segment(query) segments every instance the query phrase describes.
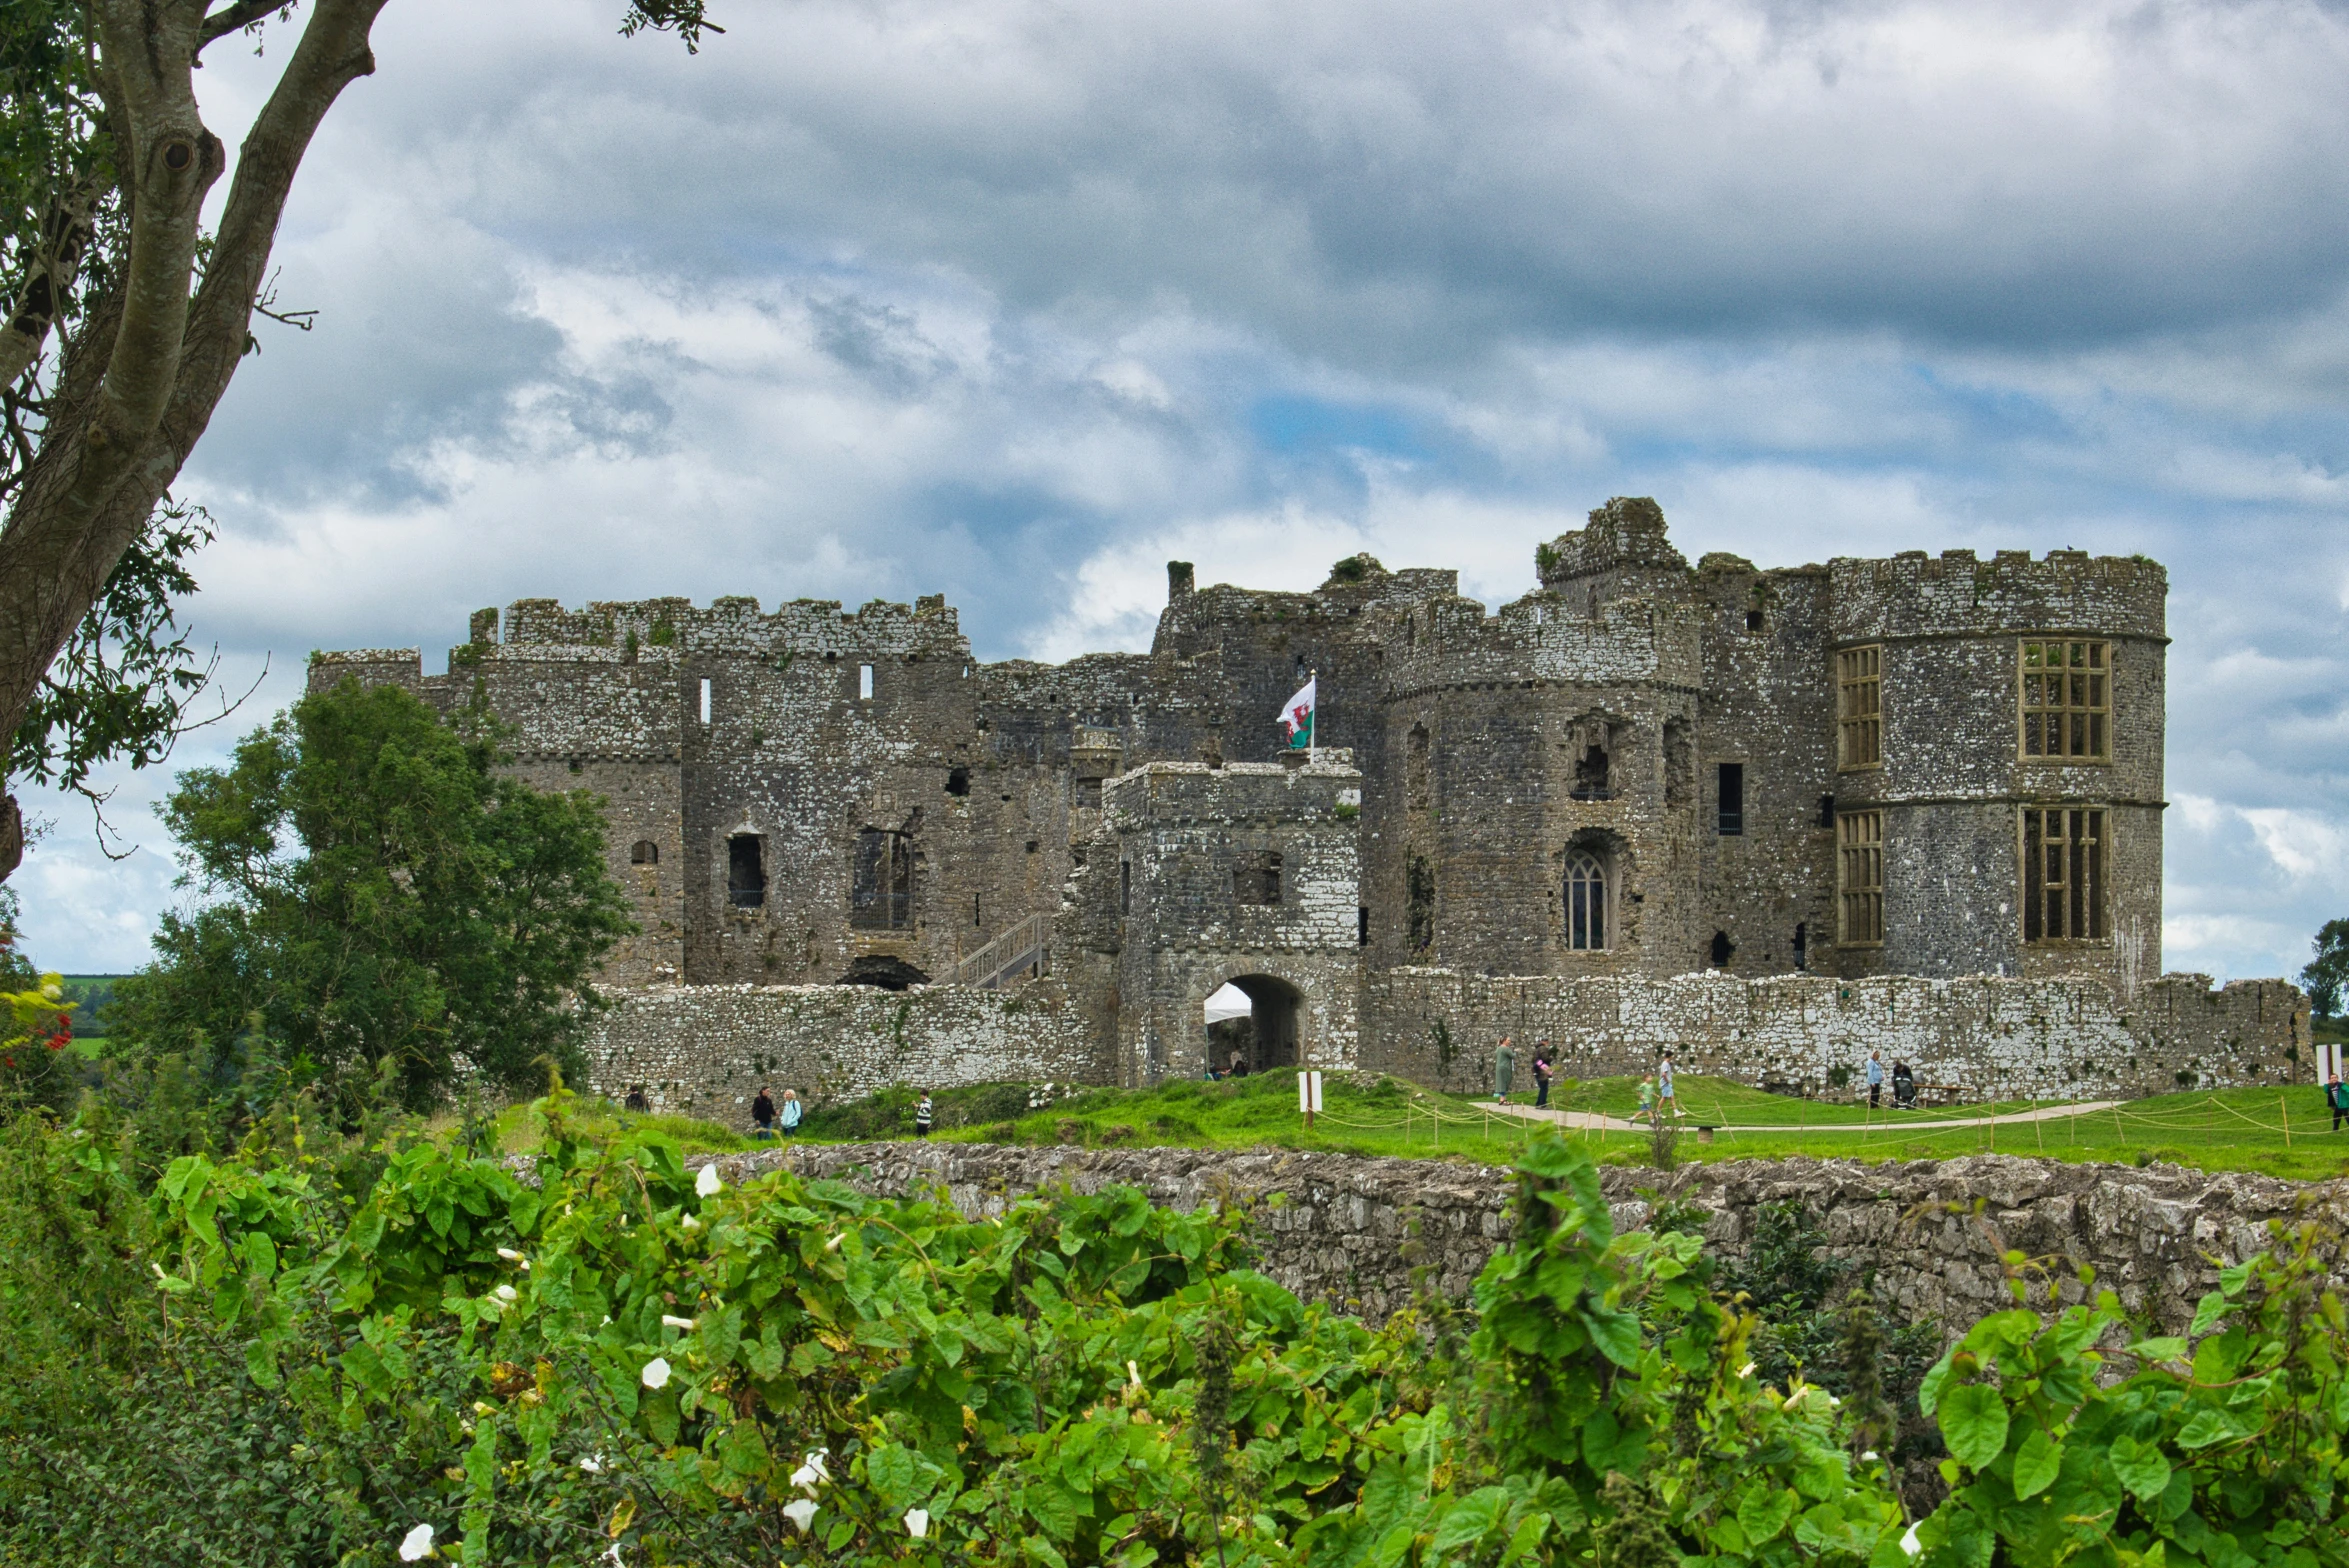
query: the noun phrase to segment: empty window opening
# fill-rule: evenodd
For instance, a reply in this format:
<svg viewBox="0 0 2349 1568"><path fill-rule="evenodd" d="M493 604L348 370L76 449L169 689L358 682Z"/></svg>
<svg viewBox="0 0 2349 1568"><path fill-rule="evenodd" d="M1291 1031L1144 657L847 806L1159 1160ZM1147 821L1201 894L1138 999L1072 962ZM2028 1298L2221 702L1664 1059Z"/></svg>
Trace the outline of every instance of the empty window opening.
<svg viewBox="0 0 2349 1568"><path fill-rule="evenodd" d="M1358 906L1358 946L1367 947L1370 943L1370 909L1366 906Z"/></svg>
<svg viewBox="0 0 2349 1568"><path fill-rule="evenodd" d="M1282 900L1282 854L1274 851L1260 851L1243 855L1234 867L1234 887L1236 900L1242 905L1265 906L1278 905Z"/></svg>
<svg viewBox="0 0 2349 1568"><path fill-rule="evenodd" d="M1879 946L1883 941L1884 815L1880 810L1840 813L1836 827L1838 845L1839 941L1848 946Z"/></svg>
<svg viewBox="0 0 2349 1568"><path fill-rule="evenodd" d="M867 828L858 833L852 871L850 923L853 928L867 930L903 930L911 926L912 864L911 847L906 834Z"/></svg>
<svg viewBox="0 0 2349 1568"><path fill-rule="evenodd" d="M699 693L698 702L700 722L706 726L712 722L713 708L713 684L711 678L702 678L699 682Z"/></svg>
<svg viewBox="0 0 2349 1568"><path fill-rule="evenodd" d="M631 864L642 865L657 864L659 857L658 846L654 841L640 839L631 846L630 858Z"/></svg>
<svg viewBox="0 0 2349 1568"><path fill-rule="evenodd" d="M874 665L861 663L858 667L858 695L860 700L871 700L874 695Z"/></svg>
<svg viewBox="0 0 2349 1568"><path fill-rule="evenodd" d="M1808 935L1806 923L1798 922L1792 938L1792 949L1794 966L1798 971L1807 969Z"/></svg>
<svg viewBox="0 0 2349 1568"><path fill-rule="evenodd" d="M2109 645L2100 641L2025 641L2020 645L2022 753L2026 758L2058 758L2072 760L2106 760L2109 755Z"/></svg>
<svg viewBox="0 0 2349 1568"><path fill-rule="evenodd" d="M927 984L930 978L925 972L900 957L889 955L864 955L853 960L838 982L843 985L863 985L891 991L903 991L913 986Z"/></svg>
<svg viewBox="0 0 2349 1568"><path fill-rule="evenodd" d="M1717 832L1725 837L1743 835L1745 785L1742 762L1721 762L1717 768Z"/></svg>
<svg viewBox="0 0 2349 1568"><path fill-rule="evenodd" d="M736 834L729 838L729 860L728 883L730 902L735 907L757 907L763 905L767 883L763 865L763 839L756 834Z"/></svg>
<svg viewBox="0 0 2349 1568"><path fill-rule="evenodd" d="M1040 840L1031 839L1025 842L1025 853L1034 854L1040 850Z"/></svg>
<svg viewBox="0 0 2349 1568"><path fill-rule="evenodd" d="M1431 745L1429 732L1424 725L1415 725L1407 737L1406 794L1408 808L1413 811L1426 811L1432 806Z"/></svg>
<svg viewBox="0 0 2349 1568"><path fill-rule="evenodd" d="M1745 620L1745 628L1750 633L1759 633L1765 631L1766 623L1764 612L1759 609L1746 611Z"/></svg>
<svg viewBox="0 0 2349 1568"><path fill-rule="evenodd" d="M1709 945L1709 961L1714 968L1727 968L1736 950L1735 945L1724 931L1716 930Z"/></svg>
<svg viewBox="0 0 2349 1568"><path fill-rule="evenodd" d="M974 928L980 927L982 923L982 895L974 893L972 901L973 905L972 923Z"/></svg>
<svg viewBox="0 0 2349 1568"><path fill-rule="evenodd" d="M1881 695L1882 649L1880 644L1840 651L1837 655L1839 751L1839 769L1873 768L1881 764Z"/></svg>
<svg viewBox="0 0 2349 1568"><path fill-rule="evenodd" d="M1823 829L1832 829L1836 822L1836 800L1832 794L1823 794L1819 799L1817 826Z"/></svg>
<svg viewBox="0 0 2349 1568"><path fill-rule="evenodd" d="M1566 864L1564 885L1567 947L1577 951L1603 951L1608 946L1609 908L1607 871L1599 857L1586 849L1571 853Z"/></svg>
<svg viewBox="0 0 2349 1568"><path fill-rule="evenodd" d="M2104 896L2105 813L2103 809L2079 807L2029 808L2023 809L2024 895L2024 938L2031 943L2098 941L2105 937Z"/></svg>
<svg viewBox="0 0 2349 1568"><path fill-rule="evenodd" d="M956 767L949 770L945 785L945 792L951 796L966 797L970 794L970 770L966 767Z"/></svg>
<svg viewBox="0 0 2349 1568"><path fill-rule="evenodd" d="M1120 861L1120 914L1131 914L1132 879L1132 866L1130 861Z"/></svg>
<svg viewBox="0 0 2349 1568"><path fill-rule="evenodd" d="M1081 809L1101 809L1103 780L1099 778L1080 778L1075 781L1075 804Z"/></svg>
<svg viewBox="0 0 2349 1568"><path fill-rule="evenodd" d="M1414 856L1407 869L1408 941L1413 952L1424 952L1432 947L1435 909L1435 881L1430 863L1424 856Z"/></svg>
<svg viewBox="0 0 2349 1568"><path fill-rule="evenodd" d="M1587 801L1610 799L1609 776L1609 757L1603 746L1594 744L1586 747L1576 763L1571 798Z"/></svg>

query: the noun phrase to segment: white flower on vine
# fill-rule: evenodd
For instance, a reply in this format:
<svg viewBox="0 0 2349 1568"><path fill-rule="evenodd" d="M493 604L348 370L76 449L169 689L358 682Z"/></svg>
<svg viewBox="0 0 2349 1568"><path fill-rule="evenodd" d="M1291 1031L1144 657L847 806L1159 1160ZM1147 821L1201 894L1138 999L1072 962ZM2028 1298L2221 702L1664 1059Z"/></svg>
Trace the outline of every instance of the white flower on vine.
<svg viewBox="0 0 2349 1568"><path fill-rule="evenodd" d="M723 1189L723 1183L716 1167L713 1163L702 1167L696 1181L696 1191L703 1198L713 1197Z"/></svg>
<svg viewBox="0 0 2349 1568"><path fill-rule="evenodd" d="M520 1263L525 1261L523 1255L514 1249L499 1246L496 1250L496 1255L503 1260L512 1263Z"/></svg>
<svg viewBox="0 0 2349 1568"><path fill-rule="evenodd" d="M603 1556L618 1568L622 1568L621 1546L618 1541L613 1541Z"/></svg>
<svg viewBox="0 0 2349 1568"><path fill-rule="evenodd" d="M646 1388L657 1391L664 1388L670 1379L672 1368L665 1358L656 1356L643 1367L640 1379Z"/></svg>
<svg viewBox="0 0 2349 1568"><path fill-rule="evenodd" d="M604 1468L602 1455L598 1454L593 1454L580 1458L578 1465L580 1470L589 1474L601 1474Z"/></svg>
<svg viewBox="0 0 2349 1568"><path fill-rule="evenodd" d="M692 1332L696 1327L696 1319L664 1314L661 1321L664 1326L674 1328L684 1332Z"/></svg>
<svg viewBox="0 0 2349 1568"><path fill-rule="evenodd" d="M1139 1387L1142 1382L1135 1359L1129 1359L1126 1364L1130 1386Z"/></svg>
<svg viewBox="0 0 2349 1568"><path fill-rule="evenodd" d="M838 1251L845 1239L846 1231L835 1233L825 1244L825 1251Z"/></svg>
<svg viewBox="0 0 2349 1568"><path fill-rule="evenodd" d="M518 1300L518 1293L514 1287L509 1284L498 1285L493 1293L501 1302L512 1303Z"/></svg>
<svg viewBox="0 0 2349 1568"><path fill-rule="evenodd" d="M1756 1370L1756 1362L1748 1361L1738 1374L1741 1379L1753 1376Z"/></svg>
<svg viewBox="0 0 2349 1568"><path fill-rule="evenodd" d="M696 1230L700 1228L698 1220L691 1214L687 1214L682 1217L682 1228L686 1230Z"/></svg>
<svg viewBox="0 0 2349 1568"><path fill-rule="evenodd" d="M1912 1522L1900 1540L1900 1546L1904 1553L1912 1558L1921 1555L1921 1544L1918 1537L1918 1525Z"/></svg>
<svg viewBox="0 0 2349 1568"><path fill-rule="evenodd" d="M817 1503L802 1497L784 1506L782 1512L804 1536L809 1532L812 1518L817 1510Z"/></svg>
<svg viewBox="0 0 2349 1568"><path fill-rule="evenodd" d="M1862 1453L1861 1457L1864 1462L1876 1462L1879 1458L1878 1452L1874 1450L1867 1450Z"/></svg>
<svg viewBox="0 0 2349 1568"><path fill-rule="evenodd" d="M816 1485L829 1479L828 1468L826 1462L827 1450L818 1449L806 1455L802 1465L789 1478L791 1484L812 1493Z"/></svg>
<svg viewBox="0 0 2349 1568"><path fill-rule="evenodd" d="M908 1509L903 1521L911 1536L916 1539L925 1539L931 1518L927 1510L918 1508Z"/></svg>
<svg viewBox="0 0 2349 1568"><path fill-rule="evenodd" d="M398 1556L402 1562L414 1562L432 1554L435 1528L428 1522L413 1527L403 1539L398 1549Z"/></svg>

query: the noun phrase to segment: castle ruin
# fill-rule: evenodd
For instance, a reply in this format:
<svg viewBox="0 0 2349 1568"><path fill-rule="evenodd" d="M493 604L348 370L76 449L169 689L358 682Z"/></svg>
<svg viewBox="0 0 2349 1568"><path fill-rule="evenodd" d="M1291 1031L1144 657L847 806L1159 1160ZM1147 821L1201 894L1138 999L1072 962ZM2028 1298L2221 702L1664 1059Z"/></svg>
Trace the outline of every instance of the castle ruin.
<svg viewBox="0 0 2349 1568"><path fill-rule="evenodd" d="M445 675L425 676L416 649L314 654L311 684L396 682L445 710L479 696L512 729L513 771L539 787L592 790L607 802L612 860L641 926L605 969L618 1004L597 1044L598 1078L714 1109L759 1074L845 1092L896 1082L1036 1078L1140 1084L1222 1063L1200 1007L1228 981L1255 1004L1240 1044L1249 1066L1379 1067L1457 1088L1478 1083L1498 1034L1551 1038L1567 1074L1638 1070L1671 1047L1688 1069L1811 1088L1876 1046L1958 1095L2130 1093L2291 1077L2308 1044L2306 1002L2291 985L2160 974L2166 573L2148 559L1955 551L1767 570L1722 553L1687 564L1652 500L1615 499L1536 553L1539 587L1494 612L1457 592L1457 574L1346 559L1311 593L1202 587L1176 562L1151 652L979 663L943 595L843 612L837 602L668 599L480 611ZM1315 749L1289 753L1273 717L1310 674L1322 695Z"/></svg>

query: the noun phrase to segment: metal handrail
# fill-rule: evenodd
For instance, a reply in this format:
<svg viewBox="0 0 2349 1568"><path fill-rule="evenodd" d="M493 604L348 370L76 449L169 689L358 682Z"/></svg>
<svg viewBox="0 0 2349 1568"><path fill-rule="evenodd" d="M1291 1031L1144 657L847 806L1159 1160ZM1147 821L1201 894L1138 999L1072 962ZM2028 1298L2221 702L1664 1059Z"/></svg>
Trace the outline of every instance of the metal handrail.
<svg viewBox="0 0 2349 1568"><path fill-rule="evenodd" d="M1050 928L1047 916L1033 913L956 963L953 983L998 989L1007 978L1032 964L1040 964Z"/></svg>

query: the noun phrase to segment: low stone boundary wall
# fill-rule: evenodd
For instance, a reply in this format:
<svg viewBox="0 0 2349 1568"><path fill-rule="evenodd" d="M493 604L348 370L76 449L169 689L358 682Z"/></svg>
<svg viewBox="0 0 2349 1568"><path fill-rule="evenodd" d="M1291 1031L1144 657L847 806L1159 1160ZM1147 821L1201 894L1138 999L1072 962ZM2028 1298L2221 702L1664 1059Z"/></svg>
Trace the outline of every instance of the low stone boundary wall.
<svg viewBox="0 0 2349 1568"><path fill-rule="evenodd" d="M996 991L940 986L893 992L865 986L693 986L607 989L612 1005L584 1043L591 1089L617 1100L640 1085L653 1109L682 1111L747 1128L748 1107L761 1082L818 1101L857 1097L898 1083L934 1089L1005 1080L1101 1082L1106 1069L1098 1039L1078 1010L1042 990Z"/></svg>
<svg viewBox="0 0 2349 1568"><path fill-rule="evenodd" d="M1478 977L1447 969L1403 968L1367 977L1362 1012L1363 1064L1446 1089L1490 1092L1494 1048L1504 1034L1517 1040L1519 1083L1527 1082L1533 1040L1548 1037L1563 1077L1645 1073L1669 1049L1680 1071L1835 1093L1830 1075L1843 1068L1856 1086L1870 1049L1910 1064L1921 1083L1960 1086L1965 1098L2132 1098L2187 1089L2314 1080L2308 1002L2298 988L2281 980L2239 981L2215 990L2204 975L2171 975L2142 986L2125 1005L2101 981L1891 977L1840 979L1805 974L1748 980L1708 972L1662 980L1621 977Z"/></svg>
<svg viewBox="0 0 2349 1568"><path fill-rule="evenodd" d="M1742 1256L1764 1205L1795 1198L1823 1217L1829 1253L1874 1272L1876 1292L1904 1318L1935 1317L1953 1336L1987 1313L2011 1305L1998 1259L2007 1248L2059 1260L2069 1299L2079 1298L2075 1266L2093 1265L2099 1283L2168 1332L2183 1332L2220 1269L2267 1246L2266 1222L2312 1209L2349 1223L2349 1180L2309 1185L2241 1173L2209 1174L2174 1166L2091 1165L1990 1155L1890 1164L1802 1159L1687 1165L1675 1173L1603 1166L1602 1179L1620 1229L1647 1223L1650 1190L1710 1212L1704 1234L1722 1254ZM787 1163L804 1175L843 1179L870 1193L894 1195L943 1186L954 1205L973 1218L999 1211L1010 1198L1061 1182L1083 1192L1118 1184L1141 1187L1155 1202L1185 1209L1225 1200L1251 1205L1263 1270L1296 1293L1378 1322L1411 1300L1409 1241L1444 1293L1461 1298L1508 1231L1509 1172L1475 1164L1278 1151L1126 1150L894 1142L792 1148L717 1159L733 1180Z"/></svg>

